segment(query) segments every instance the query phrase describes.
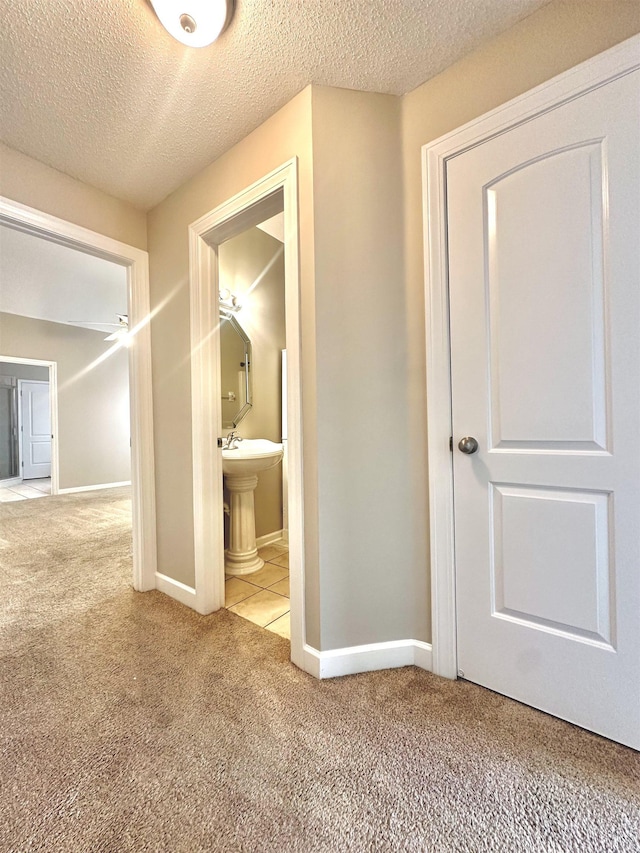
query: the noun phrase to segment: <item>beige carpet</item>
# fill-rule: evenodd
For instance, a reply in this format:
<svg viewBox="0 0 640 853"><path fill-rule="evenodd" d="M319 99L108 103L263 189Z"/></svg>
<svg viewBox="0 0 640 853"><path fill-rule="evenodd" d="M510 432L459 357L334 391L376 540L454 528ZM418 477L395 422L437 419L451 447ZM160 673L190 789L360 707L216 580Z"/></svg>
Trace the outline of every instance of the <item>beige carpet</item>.
<svg viewBox="0 0 640 853"><path fill-rule="evenodd" d="M130 587L129 506L126 491L116 490L4 504L0 508L0 689L0 850L88 853L238 851L576 851L640 851L640 755L467 683L450 683L413 668L318 682L288 663L288 642L226 611L203 618L158 593L135 594Z"/></svg>

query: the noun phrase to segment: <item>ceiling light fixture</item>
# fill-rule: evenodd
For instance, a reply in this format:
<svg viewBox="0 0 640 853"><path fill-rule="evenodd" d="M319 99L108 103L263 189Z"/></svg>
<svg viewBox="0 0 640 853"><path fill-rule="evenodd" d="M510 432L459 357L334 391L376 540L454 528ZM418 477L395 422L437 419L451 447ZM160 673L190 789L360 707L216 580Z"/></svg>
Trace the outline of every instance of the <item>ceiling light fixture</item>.
<svg viewBox="0 0 640 853"><path fill-rule="evenodd" d="M230 22L234 11L234 0L150 0L153 7L160 21L168 32L177 40L190 47L204 47L209 45L218 38Z"/></svg>
<svg viewBox="0 0 640 853"><path fill-rule="evenodd" d="M129 337L128 334L129 330L128 323L128 315L122 314L117 314L118 324L119 328L114 332L108 335L104 340L109 342L114 341L122 342L128 346Z"/></svg>

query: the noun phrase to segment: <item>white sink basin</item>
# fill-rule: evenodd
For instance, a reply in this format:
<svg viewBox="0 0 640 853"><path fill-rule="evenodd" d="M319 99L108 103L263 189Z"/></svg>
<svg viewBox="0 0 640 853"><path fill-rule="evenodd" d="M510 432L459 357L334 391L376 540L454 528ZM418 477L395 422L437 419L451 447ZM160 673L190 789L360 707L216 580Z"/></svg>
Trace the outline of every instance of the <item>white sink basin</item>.
<svg viewBox="0 0 640 853"><path fill-rule="evenodd" d="M244 439L233 449L222 449L223 467L223 473L228 476L247 476L256 475L279 464L283 456L283 444L264 439Z"/></svg>

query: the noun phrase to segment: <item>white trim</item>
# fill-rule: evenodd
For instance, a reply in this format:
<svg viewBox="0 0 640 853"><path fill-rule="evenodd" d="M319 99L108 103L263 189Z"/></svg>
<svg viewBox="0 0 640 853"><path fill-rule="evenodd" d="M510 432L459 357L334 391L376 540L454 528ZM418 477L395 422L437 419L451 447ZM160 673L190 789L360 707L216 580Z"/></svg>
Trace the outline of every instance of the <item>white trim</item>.
<svg viewBox="0 0 640 853"><path fill-rule="evenodd" d="M432 670L432 652L431 645L420 641L408 639L343 648L327 651L319 651L308 645L303 646L307 662L306 670L316 677L323 679L359 673L414 665L428 671Z"/></svg>
<svg viewBox="0 0 640 853"><path fill-rule="evenodd" d="M155 577L155 588L159 591L169 596L184 605L196 610L196 590L186 585L163 574L156 572Z"/></svg>
<svg viewBox="0 0 640 853"><path fill-rule="evenodd" d="M425 263L426 343L429 492L430 520L430 555L432 592L433 672L452 679L457 677L457 654L452 456L448 446L451 433L451 402L450 355L446 215L446 161L493 137L557 107L640 67L640 36L635 36L621 44L539 86L422 148L423 200Z"/></svg>
<svg viewBox="0 0 640 853"><path fill-rule="evenodd" d="M261 548L274 542L283 539L285 532L286 531L280 530L256 538L256 543L257 547Z"/></svg>
<svg viewBox="0 0 640 853"><path fill-rule="evenodd" d="M128 312L133 339L129 352L132 473L133 495L133 585L136 590L144 591L155 588L155 575L157 562L153 425L149 285L147 252L0 196L0 222L44 239L94 255L126 267L128 282ZM57 420L52 423L52 431L57 436L58 429Z"/></svg>
<svg viewBox="0 0 640 853"><path fill-rule="evenodd" d="M431 672L433 671L433 655L432 644L420 641L413 641L414 645L414 665L419 668Z"/></svg>
<svg viewBox="0 0 640 853"><path fill-rule="evenodd" d="M304 551L300 312L299 240L297 158L293 158L192 224L189 230L190 254L192 420L195 569L196 610L201 613L209 613L224 606L224 557L222 481L222 460L215 438L222 435L220 401L218 275L216 245L279 211L283 199L285 224L284 245L288 404L289 504L289 527L291 627L291 661L306 670L308 657L304 654Z"/></svg>
<svg viewBox="0 0 640 853"><path fill-rule="evenodd" d="M58 433L58 396L57 363L52 361L0 355L0 362L47 367L49 375L49 397L52 441L51 450L51 495L59 494L59 456ZM20 421L22 414L22 407L19 403L18 415L19 425L18 429L19 441L19 466L22 471L22 433Z"/></svg>
<svg viewBox="0 0 640 853"><path fill-rule="evenodd" d="M67 494L94 491L104 489L122 487L131 485L131 481L124 481L120 482L117 482L85 486L64 488L59 490L57 494Z"/></svg>
<svg viewBox="0 0 640 853"><path fill-rule="evenodd" d="M22 477L11 477L13 478L8 478L0 480L0 489L10 488L12 486L22 484L23 480Z"/></svg>

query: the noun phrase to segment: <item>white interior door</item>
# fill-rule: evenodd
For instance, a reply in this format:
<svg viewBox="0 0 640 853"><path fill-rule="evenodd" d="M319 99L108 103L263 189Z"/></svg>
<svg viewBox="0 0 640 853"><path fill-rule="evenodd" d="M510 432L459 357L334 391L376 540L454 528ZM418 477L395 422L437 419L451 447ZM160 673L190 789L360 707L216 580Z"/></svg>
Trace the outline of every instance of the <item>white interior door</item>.
<svg viewBox="0 0 640 853"><path fill-rule="evenodd" d="M636 71L573 100L449 160L447 171L450 303L451 323L458 665L463 677L630 746L640 746L640 74ZM457 447L464 435L477 439L478 451L467 455Z"/></svg>
<svg viewBox="0 0 640 853"><path fill-rule="evenodd" d="M51 476L51 426L49 388L49 382L31 381L21 381L22 467L22 479L42 478Z"/></svg>

